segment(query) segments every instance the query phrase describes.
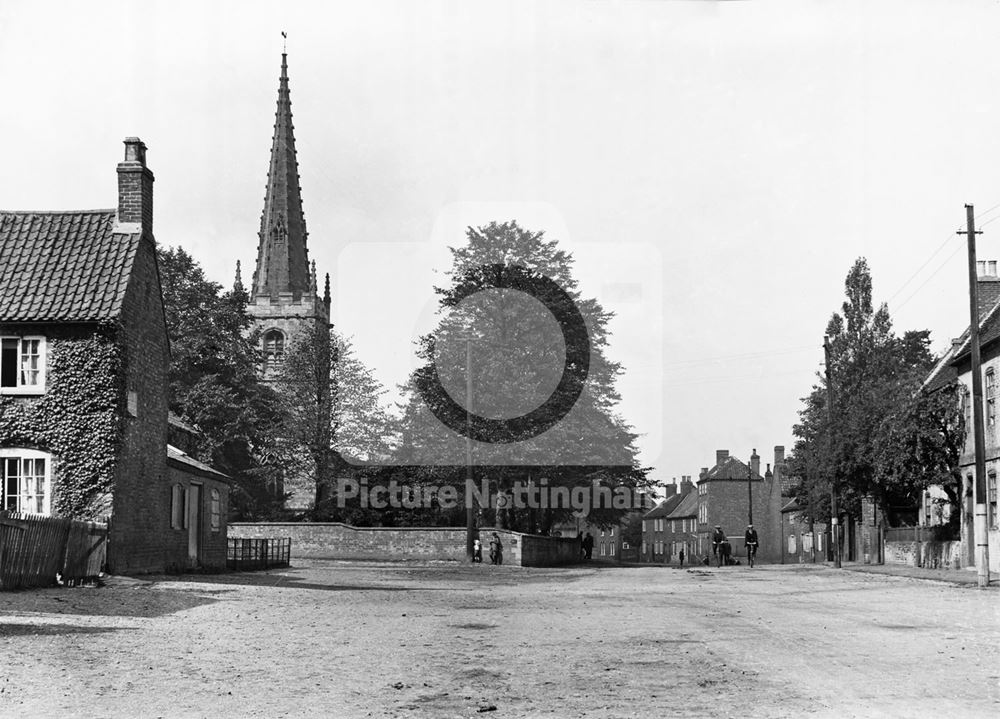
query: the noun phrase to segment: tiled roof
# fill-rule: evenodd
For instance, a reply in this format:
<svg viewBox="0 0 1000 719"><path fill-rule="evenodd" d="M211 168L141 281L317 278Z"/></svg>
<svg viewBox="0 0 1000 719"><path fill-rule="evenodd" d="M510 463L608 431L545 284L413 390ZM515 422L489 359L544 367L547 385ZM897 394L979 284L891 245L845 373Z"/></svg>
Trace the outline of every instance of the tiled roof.
<svg viewBox="0 0 1000 719"><path fill-rule="evenodd" d="M720 464L718 464L710 470L704 478L708 480L742 480L746 482L749 468L747 464L743 463L735 457L730 456ZM753 480L764 480L759 473L755 472L751 475Z"/></svg>
<svg viewBox="0 0 1000 719"><path fill-rule="evenodd" d="M0 212L0 321L103 321L118 318L141 235L115 233L116 210L66 212Z"/></svg>
<svg viewBox="0 0 1000 719"><path fill-rule="evenodd" d="M665 499L643 516L644 519L650 519L668 516L671 511L679 504L683 497L682 495L676 494Z"/></svg>
<svg viewBox="0 0 1000 719"><path fill-rule="evenodd" d="M693 489L684 495L682 500L669 515L670 518L679 518L696 517L698 510L698 494L697 489Z"/></svg>

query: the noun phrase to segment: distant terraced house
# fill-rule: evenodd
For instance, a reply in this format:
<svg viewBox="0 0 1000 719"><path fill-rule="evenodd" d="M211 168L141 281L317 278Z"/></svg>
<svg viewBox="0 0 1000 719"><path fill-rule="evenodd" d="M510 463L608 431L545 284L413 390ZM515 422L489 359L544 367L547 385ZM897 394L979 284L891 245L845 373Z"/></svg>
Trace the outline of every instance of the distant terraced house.
<svg viewBox="0 0 1000 719"><path fill-rule="evenodd" d="M169 349L153 235L153 174L146 166L144 144L137 138L125 139L125 160L117 166L118 208L83 211L0 211L0 486L3 510L13 512L110 521L107 569L114 573L225 566L228 478L168 443L168 388Z"/></svg>

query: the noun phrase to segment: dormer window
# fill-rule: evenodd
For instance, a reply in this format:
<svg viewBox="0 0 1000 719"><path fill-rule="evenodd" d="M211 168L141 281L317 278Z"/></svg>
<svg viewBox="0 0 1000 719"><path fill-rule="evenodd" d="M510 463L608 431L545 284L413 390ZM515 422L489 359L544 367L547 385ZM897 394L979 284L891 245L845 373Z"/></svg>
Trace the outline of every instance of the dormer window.
<svg viewBox="0 0 1000 719"><path fill-rule="evenodd" d="M16 337L6 336L0 338L0 393L41 393L45 391L45 338L36 336Z"/></svg>
<svg viewBox="0 0 1000 719"><path fill-rule="evenodd" d="M280 330L272 329L264 333L263 338L263 345L264 367L265 373L269 373L277 370L283 361L285 348L285 336Z"/></svg>

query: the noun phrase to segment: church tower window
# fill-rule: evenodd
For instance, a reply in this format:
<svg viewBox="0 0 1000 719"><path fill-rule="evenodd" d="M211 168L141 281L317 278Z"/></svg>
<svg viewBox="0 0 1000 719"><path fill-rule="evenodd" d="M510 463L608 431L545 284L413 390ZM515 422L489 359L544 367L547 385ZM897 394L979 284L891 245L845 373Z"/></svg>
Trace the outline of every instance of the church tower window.
<svg viewBox="0 0 1000 719"><path fill-rule="evenodd" d="M285 345L285 336L280 330L272 329L264 333L263 340L264 368L266 373L277 370L280 366L284 359Z"/></svg>

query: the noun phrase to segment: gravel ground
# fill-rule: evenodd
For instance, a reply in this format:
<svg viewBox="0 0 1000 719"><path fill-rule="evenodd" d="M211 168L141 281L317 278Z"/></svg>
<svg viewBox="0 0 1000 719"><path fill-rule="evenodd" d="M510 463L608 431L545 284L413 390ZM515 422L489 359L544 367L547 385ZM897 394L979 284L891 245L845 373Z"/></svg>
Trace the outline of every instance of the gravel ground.
<svg viewBox="0 0 1000 719"><path fill-rule="evenodd" d="M109 580L104 587L4 593L0 613L0 717L537 717L601 717L995 717L1000 713L1000 592L875 573L841 572L822 566L698 569L590 567L566 569L300 561L295 568L258 573Z"/></svg>

